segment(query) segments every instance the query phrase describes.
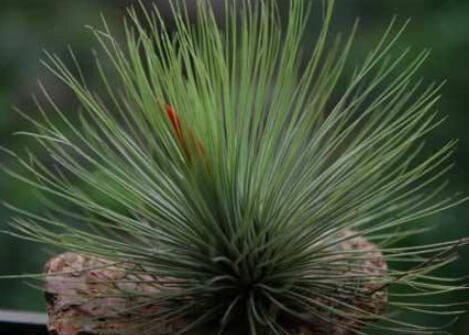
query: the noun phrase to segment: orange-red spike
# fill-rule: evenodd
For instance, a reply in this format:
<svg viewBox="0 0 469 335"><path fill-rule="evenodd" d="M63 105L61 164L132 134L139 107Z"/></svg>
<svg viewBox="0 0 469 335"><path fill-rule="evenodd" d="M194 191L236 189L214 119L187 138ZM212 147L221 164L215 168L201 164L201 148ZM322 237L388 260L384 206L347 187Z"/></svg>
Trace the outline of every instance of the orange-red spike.
<svg viewBox="0 0 469 335"><path fill-rule="evenodd" d="M167 104L166 108L166 112L175 132L178 139L180 143L184 148L185 146L185 142L184 137L181 126L181 122L179 117L172 106Z"/></svg>
<svg viewBox="0 0 469 335"><path fill-rule="evenodd" d="M166 107L166 112L178 140L183 150L186 154L190 161L192 157L187 145L186 140L180 118L172 106L168 104ZM190 128L186 134L188 135L190 143L196 149L197 155L201 156L205 154L205 150L203 146L200 141L197 141Z"/></svg>

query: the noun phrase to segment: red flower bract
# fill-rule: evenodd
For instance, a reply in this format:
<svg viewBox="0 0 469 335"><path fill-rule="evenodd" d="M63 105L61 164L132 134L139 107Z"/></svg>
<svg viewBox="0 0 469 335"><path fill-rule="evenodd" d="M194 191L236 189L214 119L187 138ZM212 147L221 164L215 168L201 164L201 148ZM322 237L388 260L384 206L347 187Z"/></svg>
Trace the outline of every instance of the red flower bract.
<svg viewBox="0 0 469 335"><path fill-rule="evenodd" d="M181 123L181 119L172 106L168 104L166 107L166 112L178 141L187 157L191 160L192 156L187 144L184 134L183 128ZM190 144L191 148L196 150L196 153L200 156L204 154L205 150L201 142L195 139L193 132L189 128L188 135L190 139Z"/></svg>

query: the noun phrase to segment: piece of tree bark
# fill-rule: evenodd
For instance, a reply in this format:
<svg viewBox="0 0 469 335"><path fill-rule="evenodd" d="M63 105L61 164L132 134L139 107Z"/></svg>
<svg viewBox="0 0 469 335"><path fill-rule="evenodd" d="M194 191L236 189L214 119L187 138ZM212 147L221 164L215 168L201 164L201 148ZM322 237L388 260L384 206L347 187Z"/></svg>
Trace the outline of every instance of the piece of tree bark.
<svg viewBox="0 0 469 335"><path fill-rule="evenodd" d="M153 282L159 282L160 278L148 275L138 275L139 283L135 282L135 275L129 270L130 264L114 264L110 261L68 252L53 258L46 264L45 270L48 275L45 284L45 292L48 305L49 323L49 331L54 335L126 335L146 333L148 329L139 329L129 316L124 315L120 312L129 306L129 298L121 296L123 291L127 291L147 293L158 293L158 286ZM360 237L354 237L341 243L338 248L344 251L360 250L362 256L355 266L360 266L360 270L368 274L385 275L386 271L386 264L382 255L375 245ZM362 321L352 321L335 317L334 322L325 323L313 320L307 324L292 320L291 327L298 335L352 335L351 329L359 329ZM386 290L378 290L382 284L376 282L365 283L366 291L370 292L370 296L366 298L356 298L348 303L367 312L380 315L385 311L387 299ZM160 329L155 329L152 333L156 335L167 335L174 334L176 330L181 329L188 323L184 320L180 320ZM161 309L158 305L144 308L140 313L153 313ZM245 335L243 331L231 329L225 335ZM191 333L194 335L211 334L207 329ZM353 231L343 231L340 236L346 237L352 235ZM332 304L323 300L322 303ZM363 319L357 315L357 320ZM344 271L344 275L350 272Z"/></svg>

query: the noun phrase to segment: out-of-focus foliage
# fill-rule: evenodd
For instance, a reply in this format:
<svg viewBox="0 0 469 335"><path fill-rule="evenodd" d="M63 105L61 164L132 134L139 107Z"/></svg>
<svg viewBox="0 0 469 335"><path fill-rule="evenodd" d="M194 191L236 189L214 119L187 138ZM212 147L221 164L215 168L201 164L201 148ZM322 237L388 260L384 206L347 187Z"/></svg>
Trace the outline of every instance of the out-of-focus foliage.
<svg viewBox="0 0 469 335"><path fill-rule="evenodd" d="M65 55L68 46L73 46L85 70L89 70L86 65L90 63L92 57L88 50L94 45L90 34L85 27L86 24L95 25L100 23L100 12L104 12L111 22L120 22L126 4L122 1L37 1L33 0L21 1L7 1L0 2L0 145L13 149L23 148L28 145L22 137L12 135L15 131L29 127L28 123L14 110L13 105L32 115L36 113L30 94L38 91L37 81L41 80L45 86L51 88L54 95L60 101L66 104L68 97L65 92L40 64L44 48ZM40 271L47 257L47 252L34 245L0 234L0 274ZM19 280L0 281L0 308L43 309L44 305L42 295L38 290L29 288ZM27 186L19 184L2 173L0 177L0 199L19 204L34 211L40 206L32 197ZM5 223L11 214L5 207L0 206L0 230L6 229ZM10 165L5 155L0 154L0 163Z"/></svg>
<svg viewBox="0 0 469 335"><path fill-rule="evenodd" d="M112 28L119 29L126 6L133 1L111 0L64 0L60 1L44 0L0 1L0 145L16 150L27 145L24 138L12 135L13 131L30 127L12 108L13 104L33 116L35 112L30 92L37 92L37 79L41 80L50 90L61 106L66 106L69 100L68 94L39 63L43 48L56 52L66 59L68 45L72 46L89 80L93 80L92 54L88 51L96 45L84 25L100 25L100 13L104 13ZM465 0L337 0L334 31L349 31L355 17L361 17L361 26L356 42L356 50L366 49L375 42L394 14L401 19L412 18L411 24L398 45L403 49L411 44L415 53L424 48L433 49L432 54L421 73L427 80L449 80L443 91L444 96L439 106L443 114L449 116L448 120L431 135L428 150L452 138L460 138L460 143L455 156L456 167L451 172L450 191L469 192L469 132L465 129L469 122L469 63L469 2ZM40 271L48 253L36 246L5 235L0 235L0 274ZM435 241L469 235L469 203L431 218L421 225L439 224L438 229L424 236L415 238L416 242ZM0 308L43 309L44 305L40 292L15 280L0 282ZM27 186L11 180L4 174L0 174L0 198L34 211L39 209L40 205L34 201ZM466 272L469 268L469 249L461 252L462 260L444 270L453 275ZM455 334L465 335L469 326L469 317L463 317L452 329ZM5 229L5 223L10 213L3 205L0 209L0 229ZM0 163L8 164L6 155L0 154ZM313 38L317 28L313 21L311 32ZM433 324L435 318L430 316L426 322ZM155 0L157 5L163 1ZM287 0L280 0L280 5Z"/></svg>

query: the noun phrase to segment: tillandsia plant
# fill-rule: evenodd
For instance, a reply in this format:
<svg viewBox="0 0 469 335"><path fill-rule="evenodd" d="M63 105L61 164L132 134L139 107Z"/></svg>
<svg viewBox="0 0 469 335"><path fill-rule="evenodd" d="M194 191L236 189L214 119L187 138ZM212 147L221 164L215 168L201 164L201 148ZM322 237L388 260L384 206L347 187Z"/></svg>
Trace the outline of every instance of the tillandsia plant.
<svg viewBox="0 0 469 335"><path fill-rule="evenodd" d="M209 4L200 0L195 21L184 6L173 5L174 34L156 8L130 9L125 22L125 43L114 38L106 24L102 30L91 28L103 51L96 54L96 70L103 82L97 94L85 81L79 66L68 68L57 56L49 54L45 65L70 88L82 108L76 114L65 113L43 89L49 107L37 103L42 117L30 119L37 131L20 133L33 138L48 151L49 162L13 154L30 175L7 172L49 196L47 214L37 215L20 210L12 222L18 236L89 257L88 270L119 267L126 275L108 280L114 289L94 295L95 300L122 298L124 307L104 309L96 322L125 316L136 333L275 334L376 334L391 330L395 334L442 334L444 329L412 324L399 317L398 312L458 316L459 304L433 304L425 297L466 289L455 279L439 277L431 273L455 260L459 246L467 243L466 239L423 245L402 245L407 237L424 232L412 223L464 201L463 196L445 196L445 174L451 166L449 159L456 142L452 141L426 158L421 155L425 136L442 122L435 111L441 85L424 86L414 75L429 54L425 51L408 61L408 49L392 58L392 49L405 27L394 20L373 49L352 72L348 64L357 24L346 38L329 38L334 1L323 2L322 27L313 48L305 53L302 46L309 15L307 1L289 1L288 19L283 23L274 1L226 1L221 21ZM136 284L144 284L148 289L138 289Z"/></svg>

